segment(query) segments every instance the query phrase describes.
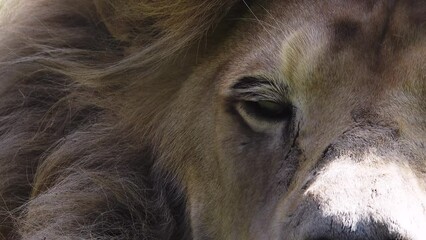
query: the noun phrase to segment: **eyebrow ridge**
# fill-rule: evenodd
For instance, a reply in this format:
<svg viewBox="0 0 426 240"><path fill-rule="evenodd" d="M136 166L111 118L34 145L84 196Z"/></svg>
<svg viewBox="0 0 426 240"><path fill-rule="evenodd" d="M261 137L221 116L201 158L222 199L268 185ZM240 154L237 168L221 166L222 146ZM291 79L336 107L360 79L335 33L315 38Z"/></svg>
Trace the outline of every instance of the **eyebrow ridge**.
<svg viewBox="0 0 426 240"><path fill-rule="evenodd" d="M265 100L267 101L284 102L288 102L288 88L283 81L279 81L274 79L270 79L263 77L246 77L239 80L232 88L232 95L240 100L251 101L261 101Z"/></svg>

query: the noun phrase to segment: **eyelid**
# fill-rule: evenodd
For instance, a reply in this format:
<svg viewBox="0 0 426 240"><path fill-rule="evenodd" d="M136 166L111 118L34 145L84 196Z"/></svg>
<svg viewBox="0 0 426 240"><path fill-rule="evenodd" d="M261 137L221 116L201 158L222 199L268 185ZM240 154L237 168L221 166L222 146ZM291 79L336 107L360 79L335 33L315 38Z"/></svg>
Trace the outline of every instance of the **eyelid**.
<svg viewBox="0 0 426 240"><path fill-rule="evenodd" d="M264 77L258 77L244 77L234 84L229 90L229 94L228 96L233 108L237 111L239 116L248 124L253 131L258 132L274 134L281 131L283 127L287 126L293 116L293 110L291 102L289 98L289 91L284 81L275 79L268 79ZM256 107L257 105L252 106L247 104L253 103L257 104L262 101L265 101L275 103L283 107L284 112L270 115L266 114L263 110ZM287 111L287 107L291 108L291 111Z"/></svg>
<svg viewBox="0 0 426 240"><path fill-rule="evenodd" d="M243 77L235 84L234 84L232 88L235 89L245 89L260 85L261 84L269 84L272 82L262 77Z"/></svg>
<svg viewBox="0 0 426 240"><path fill-rule="evenodd" d="M280 121L260 121L256 118L252 116L250 116L244 108L241 102L236 104L236 109L237 111L241 117L250 127L253 131L260 133L273 133L280 132L280 130L279 129L283 127L284 123Z"/></svg>
<svg viewBox="0 0 426 240"><path fill-rule="evenodd" d="M288 88L283 81L279 80L270 80L263 77L244 77L237 82L231 89L231 97L238 100L247 101L270 101L280 103L284 103L288 102L288 96L289 92Z"/></svg>

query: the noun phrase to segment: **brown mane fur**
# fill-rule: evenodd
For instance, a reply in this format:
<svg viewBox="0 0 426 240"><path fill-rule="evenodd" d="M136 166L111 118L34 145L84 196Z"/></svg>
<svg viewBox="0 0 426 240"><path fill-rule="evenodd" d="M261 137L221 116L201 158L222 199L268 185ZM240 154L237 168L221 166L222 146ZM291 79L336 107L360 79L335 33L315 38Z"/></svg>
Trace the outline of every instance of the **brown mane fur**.
<svg viewBox="0 0 426 240"><path fill-rule="evenodd" d="M175 216L182 215L179 205L184 201L174 176L162 171L157 161L162 132L150 131L158 127L171 104L168 100L178 89L192 63L183 57L188 54L203 54L197 46L231 9L236 1L217 0L213 1L198 0L160 1L111 0L107 1L71 0L60 1L42 0L6 0L0 10L0 155L0 197L0 228L1 238L60 239L62 235L71 238L118 239L169 239L172 235L184 237L187 232L185 220ZM170 66L177 58L180 62L178 69ZM186 150L178 150L184 156ZM82 205L75 204L84 201Z"/></svg>

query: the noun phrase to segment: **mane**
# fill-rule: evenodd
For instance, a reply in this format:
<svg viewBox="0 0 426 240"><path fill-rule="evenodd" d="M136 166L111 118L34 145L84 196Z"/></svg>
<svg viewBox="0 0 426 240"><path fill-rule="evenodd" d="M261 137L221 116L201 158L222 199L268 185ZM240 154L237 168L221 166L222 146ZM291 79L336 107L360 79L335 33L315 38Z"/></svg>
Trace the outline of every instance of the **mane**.
<svg viewBox="0 0 426 240"><path fill-rule="evenodd" d="M189 234L182 207L185 199L174 175L155 166L158 156L168 154L158 152L161 136L157 129L165 117L172 100L195 61L184 57L212 32L224 17L235 7L237 1L178 0L174 1L104 0L2 0L0 4L0 106L0 191L2 198L0 205L0 231L4 238L25 238L56 239L65 234L76 238L115 239L169 239L178 236L183 238ZM85 200L85 205L75 207L80 200ZM174 59L184 59L179 64ZM47 205L56 207L46 209Z"/></svg>

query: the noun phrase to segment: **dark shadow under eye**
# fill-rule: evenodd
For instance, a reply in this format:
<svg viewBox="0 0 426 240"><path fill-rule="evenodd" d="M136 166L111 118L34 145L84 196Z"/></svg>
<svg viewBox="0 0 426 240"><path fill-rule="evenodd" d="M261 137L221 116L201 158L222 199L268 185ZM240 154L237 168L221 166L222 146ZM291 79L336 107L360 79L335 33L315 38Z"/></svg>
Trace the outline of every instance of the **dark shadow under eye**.
<svg viewBox="0 0 426 240"><path fill-rule="evenodd" d="M245 101L241 103L243 108L247 114L258 119L268 121L283 121L291 119L293 115L293 106L289 103L281 103L270 101Z"/></svg>

